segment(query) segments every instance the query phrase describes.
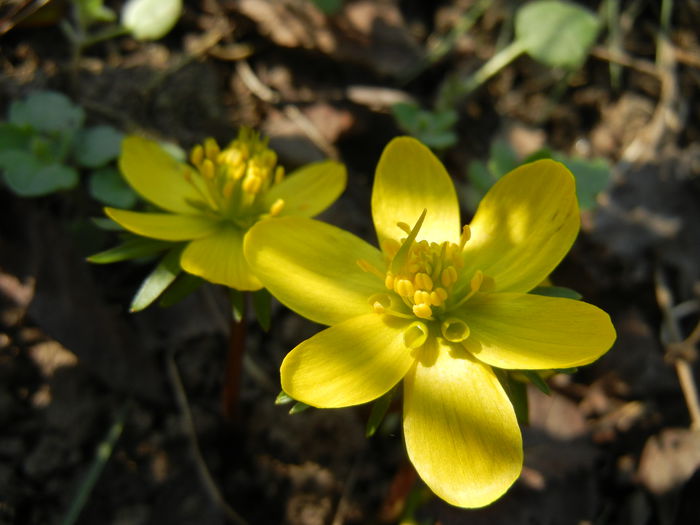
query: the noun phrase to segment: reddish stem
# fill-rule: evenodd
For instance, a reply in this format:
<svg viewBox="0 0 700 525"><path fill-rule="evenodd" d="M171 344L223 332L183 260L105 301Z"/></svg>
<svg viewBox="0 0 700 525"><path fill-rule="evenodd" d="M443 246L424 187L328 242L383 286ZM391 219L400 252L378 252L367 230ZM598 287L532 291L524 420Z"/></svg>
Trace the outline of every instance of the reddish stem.
<svg viewBox="0 0 700 525"><path fill-rule="evenodd" d="M222 407L223 415L230 420L236 419L239 415L239 404L242 376L242 366L245 349L246 333L246 311L247 293L244 297L243 306L240 320L236 320L232 315L230 327L229 341L222 394Z"/></svg>

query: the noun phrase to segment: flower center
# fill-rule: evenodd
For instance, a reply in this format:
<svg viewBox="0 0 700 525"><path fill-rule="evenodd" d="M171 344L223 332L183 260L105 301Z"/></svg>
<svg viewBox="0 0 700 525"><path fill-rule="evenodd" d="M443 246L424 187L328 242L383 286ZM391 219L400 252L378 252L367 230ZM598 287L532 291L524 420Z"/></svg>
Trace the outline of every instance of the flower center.
<svg viewBox="0 0 700 525"><path fill-rule="evenodd" d="M264 215L274 216L279 214L284 206L284 200L278 199L266 210L264 203L265 192L284 179L284 168L277 165L277 154L268 147L268 140L260 138L259 134L248 128L243 127L237 137L223 151L213 137L206 139L202 145L197 145L191 150L190 161L197 170L188 170L185 174L187 181L195 187L202 200L191 203L204 211L208 211L245 228L249 227Z"/></svg>
<svg viewBox="0 0 700 525"><path fill-rule="evenodd" d="M364 260L357 261L361 268L382 278L389 293L373 295L368 301L375 312L414 320L406 330L404 339L407 346L417 348L423 345L432 330L451 342L458 343L468 338L470 331L468 325L462 320L448 314L462 305L479 291L489 291L494 281L477 270L468 283L459 279L464 263L461 254L470 237L470 226L464 225L458 244L447 241L441 243L429 242L425 240L415 241L426 214L425 210L413 228L404 223L398 223L399 227L407 233L407 237L398 240L386 238L382 244L388 268L384 275Z"/></svg>

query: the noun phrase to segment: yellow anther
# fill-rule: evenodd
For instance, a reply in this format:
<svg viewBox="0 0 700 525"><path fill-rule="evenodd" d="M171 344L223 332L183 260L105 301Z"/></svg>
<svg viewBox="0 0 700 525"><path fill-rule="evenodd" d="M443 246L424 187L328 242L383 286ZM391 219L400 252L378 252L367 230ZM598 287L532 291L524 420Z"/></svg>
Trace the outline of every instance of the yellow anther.
<svg viewBox="0 0 700 525"><path fill-rule="evenodd" d="M408 347L413 349L418 348L426 342L429 334L429 329L425 324L419 321L412 322L404 333L404 344Z"/></svg>
<svg viewBox="0 0 700 525"><path fill-rule="evenodd" d="M243 181L242 185L242 189L247 193L251 194L255 194L259 192L261 188L262 184L262 179L256 176L252 176L248 175Z"/></svg>
<svg viewBox="0 0 700 525"><path fill-rule="evenodd" d="M387 289L393 290L394 288L395 281L394 276L390 273L392 272L388 272L385 277L385 285Z"/></svg>
<svg viewBox="0 0 700 525"><path fill-rule="evenodd" d="M245 163L245 160L240 150L236 148L227 148L219 153L217 159L219 163L226 164L230 166L236 166Z"/></svg>
<svg viewBox="0 0 700 525"><path fill-rule="evenodd" d="M284 199L278 198L279 199L275 200L271 207L269 212L272 217L276 216L280 214L284 207L285 203Z"/></svg>
<svg viewBox="0 0 700 525"><path fill-rule="evenodd" d="M436 291L432 291L434 292L430 292L430 304L434 306L442 306L446 297L444 298ZM437 290L441 290L445 291L444 290L440 288Z"/></svg>
<svg viewBox="0 0 700 525"><path fill-rule="evenodd" d="M391 299L388 294L374 294L368 298L368 302L372 308L375 313L385 313L386 310L390 308L391 304Z"/></svg>
<svg viewBox="0 0 700 525"><path fill-rule="evenodd" d="M457 280L457 272L454 266L448 266L442 270L441 275L441 283L447 288L451 287Z"/></svg>
<svg viewBox="0 0 700 525"><path fill-rule="evenodd" d="M422 290L416 290L413 297L413 302L416 304L426 304L430 305L431 301L431 297L430 293Z"/></svg>
<svg viewBox="0 0 700 525"><path fill-rule="evenodd" d="M432 316L432 308L427 304L423 303L421 304L417 304L412 307L413 312L417 317L425 319L430 319Z"/></svg>
<svg viewBox="0 0 700 525"><path fill-rule="evenodd" d="M228 179L225 183L222 190L222 194L226 199L230 198L233 193L235 187L236 181L232 179Z"/></svg>
<svg viewBox="0 0 700 525"><path fill-rule="evenodd" d="M470 287L472 292L476 292L480 289L483 282L484 276L481 270L477 270L472 278L470 282Z"/></svg>
<svg viewBox="0 0 700 525"><path fill-rule="evenodd" d="M227 164L228 174L229 177L235 180L242 178L245 173L246 169L246 163L240 163L238 164Z"/></svg>
<svg viewBox="0 0 700 525"><path fill-rule="evenodd" d="M397 226L406 233L409 234L411 233L411 226L404 222L399 222L398 221Z"/></svg>
<svg viewBox="0 0 700 525"><path fill-rule="evenodd" d="M201 172L204 178L208 180L212 180L215 175L215 166L213 162L208 158L207 158L202 161L201 168Z"/></svg>
<svg viewBox="0 0 700 525"><path fill-rule="evenodd" d="M414 288L413 284L410 280L406 279L399 279L394 281L394 289L400 296L407 297L412 297L414 293Z"/></svg>
<svg viewBox="0 0 700 525"><path fill-rule="evenodd" d="M204 157L204 150L202 146L198 144L192 148L190 155L190 161L194 166L199 167Z"/></svg>
<svg viewBox="0 0 700 525"><path fill-rule="evenodd" d="M212 161L216 160L218 155L220 152L220 148L218 144L214 138L208 137L210 138L205 139L204 144L204 151L206 158Z"/></svg>
<svg viewBox="0 0 700 525"><path fill-rule="evenodd" d="M277 166L275 170L274 181L275 184L281 183L285 176L285 171L283 167L281 166Z"/></svg>
<svg viewBox="0 0 700 525"><path fill-rule="evenodd" d="M446 300L449 294L448 293L444 288L440 287L435 289L435 293L437 293L440 298L444 301Z"/></svg>
<svg viewBox="0 0 700 525"><path fill-rule="evenodd" d="M383 252L391 259L394 257L400 248L399 242L394 239L386 238L381 243L381 247Z"/></svg>
<svg viewBox="0 0 700 525"><path fill-rule="evenodd" d="M469 225L464 225L462 231L460 238L460 246L459 244L460 251L462 250L471 237L471 231Z"/></svg>
<svg viewBox="0 0 700 525"><path fill-rule="evenodd" d="M433 282L430 276L426 273L420 273L416 274L414 278L414 283L417 288L427 291L431 291L433 287Z"/></svg>
<svg viewBox="0 0 700 525"><path fill-rule="evenodd" d="M442 322L441 327L441 331L444 338L451 342L457 343L463 341L468 338L470 334L470 330L467 324L462 320L454 318L449 318Z"/></svg>

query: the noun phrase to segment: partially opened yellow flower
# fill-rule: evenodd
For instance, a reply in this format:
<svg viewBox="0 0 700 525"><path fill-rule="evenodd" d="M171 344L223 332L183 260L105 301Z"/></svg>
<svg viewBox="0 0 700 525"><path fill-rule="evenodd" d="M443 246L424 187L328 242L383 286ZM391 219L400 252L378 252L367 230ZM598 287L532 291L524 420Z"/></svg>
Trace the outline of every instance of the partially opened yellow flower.
<svg viewBox="0 0 700 525"><path fill-rule="evenodd" d="M436 494L451 504L464 507L482 507L500 497L521 473L522 441L514 410L492 367L507 369L545 369L574 367L590 363L611 347L616 335L607 313L580 301L527 294L555 268L574 243L580 221L573 176L562 164L545 159L518 168L498 181L483 199L471 224L462 228L457 198L449 175L433 154L416 140L404 137L393 140L385 149L377 168L372 197L372 214L381 250L338 228L309 219L291 218L260 222L251 229L245 243L245 255L262 282L279 300L305 317L330 327L297 346L286 357L281 368L282 387L291 397L313 406L324 408L351 406L379 398L404 378L404 434L408 455L420 476Z"/></svg>
<svg viewBox="0 0 700 525"><path fill-rule="evenodd" d="M243 255L243 239L248 229L261 218L295 215L310 217L321 212L336 200L345 187L346 173L343 164L327 161L308 165L285 177L283 168L277 165L277 156L256 133L247 128L242 128L237 138L222 151L213 138L193 148L190 157L191 165L176 161L155 142L136 136L129 136L123 141L119 167L128 182L142 197L169 213L145 213L106 208L107 215L129 231L150 238L169 241L189 241L181 256L180 263L184 270L212 282L240 290L257 290L263 286L253 274Z"/></svg>

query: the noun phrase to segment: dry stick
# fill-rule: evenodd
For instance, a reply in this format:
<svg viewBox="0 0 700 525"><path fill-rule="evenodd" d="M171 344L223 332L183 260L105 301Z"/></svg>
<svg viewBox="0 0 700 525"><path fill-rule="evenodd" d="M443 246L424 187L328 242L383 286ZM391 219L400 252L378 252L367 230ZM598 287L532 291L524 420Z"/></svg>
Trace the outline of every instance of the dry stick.
<svg viewBox="0 0 700 525"><path fill-rule="evenodd" d="M203 485L212 502L221 510L229 521L237 525L249 525L246 521L225 501L208 468L201 453L198 439L186 393L175 362L173 352L168 352L166 356L167 371L175 396L177 404L182 416L181 420L184 431L189 438L192 457Z"/></svg>
<svg viewBox="0 0 700 525"><path fill-rule="evenodd" d="M330 158L336 160L340 157L337 150L320 132L314 123L294 104L285 104L283 110L288 119L295 123L313 144L326 154ZM239 60L236 65L236 71L241 80L252 93L263 101L273 105L281 103L281 95L263 83L245 60Z"/></svg>
<svg viewBox="0 0 700 525"><path fill-rule="evenodd" d="M655 271L656 293L657 302L662 312L663 322L668 334L668 340L665 346L667 354L672 347L685 344L689 340L693 340L700 335L695 335L700 329L696 328L688 339L683 340L677 317L673 314L673 299L671 291L666 282L662 269L658 265ZM700 402L691 367L687 359L681 355L675 355L673 361L691 419L691 429L700 431Z"/></svg>

